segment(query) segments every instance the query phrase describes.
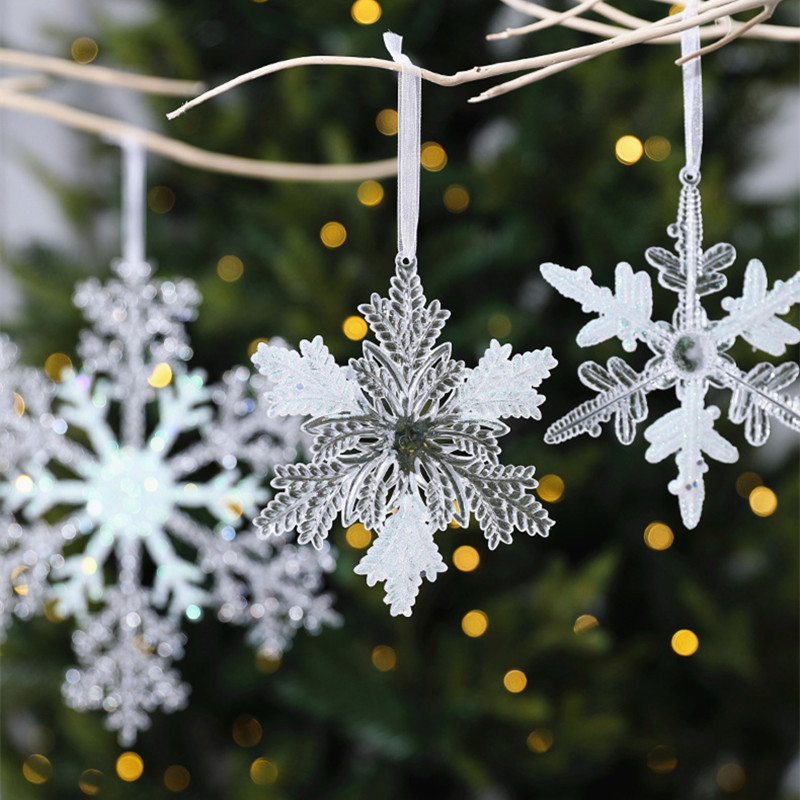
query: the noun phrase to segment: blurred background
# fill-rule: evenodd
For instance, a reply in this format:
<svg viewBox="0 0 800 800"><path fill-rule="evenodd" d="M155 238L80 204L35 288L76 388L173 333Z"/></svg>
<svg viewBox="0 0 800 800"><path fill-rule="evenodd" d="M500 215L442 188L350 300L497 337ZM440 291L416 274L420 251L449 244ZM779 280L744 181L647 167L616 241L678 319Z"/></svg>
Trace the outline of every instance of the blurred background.
<svg viewBox="0 0 800 800"><path fill-rule="evenodd" d="M329 581L345 624L312 637L301 632L281 663L259 660L238 630L207 618L186 626L190 641L179 667L193 689L187 710L156 716L127 761L100 713L72 712L60 699L64 671L72 664L70 622L15 621L2 650L0 787L5 800L101 798L443 798L577 800L600 798L789 800L798 797L798 440L776 424L767 446L753 450L723 413L717 428L741 450L737 464L711 464L700 526L686 532L667 484L674 476L674 463L645 464L643 435L624 448L609 431L552 448L542 443L545 427L590 394L575 375L581 361L624 354L614 341L582 353L573 340L588 317L537 277L540 262L591 266L599 283L609 284L618 260L645 269L644 249L672 245L665 228L675 219L683 154L678 46L638 46L594 60L485 104L466 104L483 84L423 88L423 160L418 258L425 290L453 312L445 333L458 357L473 365L493 336L521 351L551 345L560 365L544 386L543 421L517 421L503 443L506 463L536 464L541 496L556 524L547 540L522 537L490 554L476 525L436 535L449 570L421 590L412 619L390 618L381 590L351 572L369 538L333 528L340 563ZM148 255L162 277L191 276L205 297L191 329L195 365L217 378L233 364L246 363L254 340L279 334L293 344L321 333L339 362L360 352L360 325L342 326L373 291L386 292L395 256L395 182L326 184L272 183L200 172L151 156L148 179ZM4 0L0 7L1 45L154 75L202 80L213 85L274 60L317 53L386 57L381 37L386 28L405 35L405 51L421 66L443 72L585 44L589 37L559 28L508 42L486 43L485 34L530 20L495 0L323 0L303 4L284 0ZM0 321L21 347L25 363L41 367L53 351L72 357L83 321L71 303L72 285L91 274L105 279L119 250L119 150L48 121L0 109ZM703 60L706 111L702 185L706 245L730 241L739 252L725 294L738 294L746 261L760 257L774 281L798 270L799 105L797 45L740 40ZM390 72L337 67L295 69L246 85L167 124L163 115L180 102L56 79L46 97L146 126L210 150L263 159L322 163L368 161L395 155L396 80ZM652 394L650 420L675 406L672 393ZM740 342L731 353L747 369L765 358ZM798 2L779 5L774 22L799 25ZM640 1L620 6L655 20L666 7ZM675 296L657 288L656 316L669 320ZM721 313L717 294L705 302L712 319ZM729 394L712 390L711 400L726 410ZM640 351L626 359L639 369L647 357Z"/></svg>

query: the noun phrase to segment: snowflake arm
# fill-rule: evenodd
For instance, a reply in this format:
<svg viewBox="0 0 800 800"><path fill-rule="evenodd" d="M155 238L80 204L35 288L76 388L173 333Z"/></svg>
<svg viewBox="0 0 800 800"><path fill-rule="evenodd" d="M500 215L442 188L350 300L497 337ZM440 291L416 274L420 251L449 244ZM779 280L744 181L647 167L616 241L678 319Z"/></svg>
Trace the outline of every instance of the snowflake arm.
<svg viewBox="0 0 800 800"><path fill-rule="evenodd" d="M696 527L700 517L705 494L703 476L708 470L703 453L720 462L733 463L738 459L738 450L714 430L714 422L721 414L716 406L704 407L704 387L694 382L686 387L683 394L681 407L666 414L647 428L644 434L650 446L644 455L649 463L657 463L674 453L679 476L668 485L669 492L678 496L683 522L690 529Z"/></svg>
<svg viewBox="0 0 800 800"><path fill-rule="evenodd" d="M261 374L268 378L275 386L265 395L270 415L316 415L358 411L358 388L356 383L350 379L347 370L337 366L320 335L309 341L304 339L300 344L300 353L282 346L268 345L262 342L252 359Z"/></svg>
<svg viewBox="0 0 800 800"><path fill-rule="evenodd" d="M409 617L423 579L434 582L437 574L447 569L433 538L434 530L427 508L415 492L404 496L396 512L390 515L379 531L376 540L354 570L356 574L365 575L368 586L373 586L378 582L385 582L385 603L390 606L390 615Z"/></svg>
<svg viewBox="0 0 800 800"><path fill-rule="evenodd" d="M635 350L637 340L652 343L661 343L664 338L663 332L651 321L652 307L652 289L649 275L643 272L634 273L630 265L624 262L617 265L615 276L615 291L596 285L592 280L592 271L586 266L573 270L551 263L542 264L540 268L543 278L566 297L580 302L583 311L599 313L599 318L584 325L577 337L578 344L584 348L617 336L628 353Z"/></svg>
<svg viewBox="0 0 800 800"><path fill-rule="evenodd" d="M776 280L774 287L768 291L768 278L762 262L753 258L746 268L742 298L724 298L721 303L722 307L729 312L727 317L718 323L713 330L714 339L721 344L731 341L740 336L754 347L775 356L784 355L787 346L800 343L800 329L780 319L775 315L785 313L800 300L800 272L785 282Z"/></svg>
<svg viewBox="0 0 800 800"><path fill-rule="evenodd" d="M460 412L466 416L495 420L508 417L541 419L540 406L546 398L534 390L550 375L550 370L558 365L550 348L514 355L511 359L511 344L500 345L497 340L493 340L476 367L465 371L466 379L459 391L456 403Z"/></svg>

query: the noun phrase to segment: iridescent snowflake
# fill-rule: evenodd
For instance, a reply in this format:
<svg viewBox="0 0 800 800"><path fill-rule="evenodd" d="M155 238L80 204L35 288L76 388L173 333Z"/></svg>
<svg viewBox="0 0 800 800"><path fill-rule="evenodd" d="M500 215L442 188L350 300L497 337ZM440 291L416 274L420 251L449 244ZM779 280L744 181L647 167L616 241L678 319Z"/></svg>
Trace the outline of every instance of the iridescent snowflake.
<svg viewBox="0 0 800 800"><path fill-rule="evenodd" d="M578 368L582 383L600 393L550 426L544 440L556 444L585 432L598 437L601 425L614 415L616 436L625 445L633 441L637 424L647 417L646 395L654 390L674 387L681 406L659 418L643 432L650 445L644 457L654 464L674 454L679 476L669 483L669 492L678 496L682 519L687 528L695 528L700 518L705 493L703 475L709 469L704 456L730 464L738 459L738 450L713 428L721 412L716 406L705 406L705 396L710 386L732 390L728 419L745 425L745 437L751 445L762 445L769 435L771 418L800 432L800 404L781 391L797 378L800 368L796 363L761 363L745 374L726 352L738 337L773 356L783 355L787 345L800 343L800 330L776 316L787 312L800 298L800 273L768 290L767 274L761 261L752 259L745 270L743 296L721 300L727 316L717 321L709 320L699 298L726 288L727 278L720 272L733 264L736 254L731 244L717 244L703 252L701 202L696 183L683 178L677 222L667 230L676 241L675 254L659 247L648 248L644 257L657 271L660 285L680 295L671 323L652 320L652 289L650 276L644 272L635 273L628 263L617 264L614 291L594 284L589 267L571 270L549 262L540 266L542 276L564 296L580 302L584 311L599 314L578 333L577 343L587 347L617 336L626 351L633 352L641 340L654 354L640 373L616 356L604 367L590 360Z"/></svg>
<svg viewBox="0 0 800 800"><path fill-rule="evenodd" d="M321 547L338 512L345 527L359 521L379 535L356 569L371 585L384 580L391 614L409 616L423 578L433 581L446 568L432 535L454 520L465 527L474 513L492 549L500 542L510 543L513 529L546 536L552 522L532 493L537 484L533 468L500 465L498 438L509 432L501 417L539 418L544 397L535 391L556 364L548 348L511 357L511 346L493 341L474 370L451 358L451 344L435 344L449 316L436 299L427 305L415 263L404 265L398 257L388 299L373 295L369 304L359 306L379 343L363 342L363 357L351 360L348 368L338 367L320 337L300 343L300 353L261 344L252 361L275 386L265 396L271 415L310 414L303 428L313 436L311 463L277 466L273 486L279 491L255 522L262 535L282 534L297 528L299 542Z"/></svg>
<svg viewBox="0 0 800 800"><path fill-rule="evenodd" d="M0 404L5 449L0 466L9 482L0 486L3 528L0 532L0 565L4 578L0 595L0 623L12 612L23 619L47 609L59 617L74 616L78 625L72 639L79 666L69 670L63 692L69 704L77 709L104 708L123 745L130 745L155 708L170 711L185 704L188 691L171 664L182 655L185 636L180 630L181 615L198 620L204 607L213 608L222 621L249 626L248 638L258 648L276 656L288 645L296 628L316 629L337 619L322 588L322 575L334 565L328 550L318 555L279 540L269 549L241 525L269 498L263 480L276 462L295 459L301 435L298 420L271 421L256 399L269 385L242 366L227 373L220 384L208 387L201 371L188 372L185 363L191 355L183 324L194 317L199 295L191 282L152 282L149 264L116 263L118 277L104 286L94 279L78 286L74 300L94 326L81 337L82 372L64 371L55 385L36 371L17 367L13 345L0 340L0 359L5 369Z"/></svg>

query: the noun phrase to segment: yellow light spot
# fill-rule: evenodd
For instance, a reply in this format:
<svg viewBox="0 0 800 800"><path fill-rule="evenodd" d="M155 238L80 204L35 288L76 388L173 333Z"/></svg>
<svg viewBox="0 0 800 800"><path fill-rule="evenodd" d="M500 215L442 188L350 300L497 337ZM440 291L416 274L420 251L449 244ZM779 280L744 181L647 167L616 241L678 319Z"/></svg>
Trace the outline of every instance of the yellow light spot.
<svg viewBox="0 0 800 800"><path fill-rule="evenodd" d="M470 202L470 196L468 191L464 186L457 184L453 184L446 188L443 197L443 201L446 209L452 213L461 213L466 210Z"/></svg>
<svg viewBox="0 0 800 800"><path fill-rule="evenodd" d="M91 62L97 57L99 49L97 43L89 37L79 37L72 42L70 49L71 56L77 62L81 64L86 64Z"/></svg>
<svg viewBox="0 0 800 800"><path fill-rule="evenodd" d="M532 731L528 736L526 740L527 747L533 752L541 754L546 752L552 747L554 739L552 732L545 728L539 728Z"/></svg>
<svg viewBox="0 0 800 800"><path fill-rule="evenodd" d="M351 7L351 15L354 21L363 25L368 25L373 24L380 19L382 11L380 4L374 0L356 0Z"/></svg>
<svg viewBox="0 0 800 800"><path fill-rule="evenodd" d="M232 735L235 743L241 747L251 747L257 744L261 741L263 733L262 727L258 720L251 715L240 715L235 721L233 725Z"/></svg>
<svg viewBox="0 0 800 800"><path fill-rule="evenodd" d="M120 779L127 782L133 782L139 779L143 772L143 760L137 753L128 751L121 754L116 761L116 772Z"/></svg>
<svg viewBox="0 0 800 800"><path fill-rule="evenodd" d="M253 2L258 3L263 3L268 1L266 0L253 0Z"/></svg>
<svg viewBox="0 0 800 800"><path fill-rule="evenodd" d="M664 773L673 771L677 766L677 760L675 752L671 747L660 745L652 749L647 756L647 765L649 769L657 773Z"/></svg>
<svg viewBox="0 0 800 800"><path fill-rule="evenodd" d="M28 566L24 565L17 565L11 572L10 577L15 593L21 596L26 596L29 591L29 587L27 583L27 579L24 574L28 570Z"/></svg>
<svg viewBox="0 0 800 800"><path fill-rule="evenodd" d="M368 328L366 321L361 316L349 316L344 321L342 325L343 332L347 338L353 341L359 341L366 336Z"/></svg>
<svg viewBox="0 0 800 800"><path fill-rule="evenodd" d="M752 490L748 498L751 509L756 516L765 517L772 515L776 511L778 503L777 497L774 491L764 486L758 486Z"/></svg>
<svg viewBox="0 0 800 800"><path fill-rule="evenodd" d="M671 151L671 144L668 139L662 136L651 136L646 139L644 145L644 150L647 157L654 161L662 161L668 157Z"/></svg>
<svg viewBox="0 0 800 800"><path fill-rule="evenodd" d="M157 389L166 387L171 382L173 375L171 367L166 362L162 362L155 365L147 381L150 386Z"/></svg>
<svg viewBox="0 0 800 800"><path fill-rule="evenodd" d="M86 769L81 774L79 778L78 785L81 791L88 796L94 796L98 794L102 788L103 778L103 773L95 769Z"/></svg>
<svg viewBox="0 0 800 800"><path fill-rule="evenodd" d="M435 172L440 171L447 165L447 155L443 147L436 142L432 141L423 144L421 148L421 155L420 159L422 167L428 171Z"/></svg>
<svg viewBox="0 0 800 800"><path fill-rule="evenodd" d="M380 183L374 180L366 180L360 184L357 191L357 195L359 202L366 206L371 207L379 205L383 199L384 195L384 190Z"/></svg>
<svg viewBox="0 0 800 800"><path fill-rule="evenodd" d="M563 498L565 486L563 479L559 476L554 474L548 474L541 477L538 484L536 491L540 498L547 502L560 502Z"/></svg>
<svg viewBox="0 0 800 800"><path fill-rule="evenodd" d="M685 6L682 4L676 4L671 5L669 11L669 15L673 15L679 13L683 11Z"/></svg>
<svg viewBox="0 0 800 800"><path fill-rule="evenodd" d="M681 629L674 633L671 640L671 646L675 653L682 656L691 656L698 650L699 644L699 640L697 636L693 631L686 629Z"/></svg>
<svg viewBox="0 0 800 800"><path fill-rule="evenodd" d="M345 242L347 234L344 226L338 222L333 221L325 223L320 232L320 237L324 245L329 248L336 248L340 246Z"/></svg>
<svg viewBox="0 0 800 800"><path fill-rule="evenodd" d="M512 669L506 673L503 679L504 686L510 693L519 693L523 691L527 684L527 678L524 672L516 669Z"/></svg>
<svg viewBox="0 0 800 800"><path fill-rule="evenodd" d="M62 376L63 370L71 370L73 366L71 360L66 354L57 352L47 357L44 366L45 372L50 379L56 382L63 380Z"/></svg>
<svg viewBox="0 0 800 800"><path fill-rule="evenodd" d="M599 626L599 621L593 615L587 614L578 616L573 626L573 630L575 634L582 634L591 629Z"/></svg>
<svg viewBox="0 0 800 800"><path fill-rule="evenodd" d="M748 499L752 491L757 487L763 485L763 479L756 472L743 472L737 479L735 485L737 493L743 498Z"/></svg>
<svg viewBox="0 0 800 800"><path fill-rule="evenodd" d="M34 483L30 476L26 474L21 474L15 479L14 484L16 490L23 494L29 493L33 489Z"/></svg>
<svg viewBox="0 0 800 800"><path fill-rule="evenodd" d="M644 151L643 145L637 137L630 135L625 135L618 139L615 146L615 152L617 160L626 165L631 165L639 161Z"/></svg>
<svg viewBox="0 0 800 800"><path fill-rule="evenodd" d="M67 618L59 613L60 607L60 600L56 598L49 598L44 605L44 614L47 620L54 623L62 622Z"/></svg>
<svg viewBox="0 0 800 800"><path fill-rule="evenodd" d="M244 267L242 260L234 255L224 255L217 261L217 274L223 281L230 282L234 282L240 279L243 275Z"/></svg>
<svg viewBox="0 0 800 800"><path fill-rule="evenodd" d="M149 209L155 213L160 214L168 213L174 207L176 200L174 192L170 187L159 185L150 189L147 194L147 204Z"/></svg>
<svg viewBox="0 0 800 800"><path fill-rule="evenodd" d="M250 358L254 355L258 348L261 343L268 344L270 339L263 337L258 337L250 342L247 349L248 355Z"/></svg>
<svg viewBox="0 0 800 800"><path fill-rule="evenodd" d="M488 627L488 616L482 611L477 609L468 612L462 619L461 627L464 633L471 638L476 638L482 636L486 631Z"/></svg>
<svg viewBox="0 0 800 800"><path fill-rule="evenodd" d="M398 115L396 109L383 109L378 114L375 121L376 127L381 134L389 136L397 134L398 128Z"/></svg>
<svg viewBox="0 0 800 800"><path fill-rule="evenodd" d="M654 521L647 526L644 532L644 540L647 546L652 549L658 551L662 551L667 549L673 544L674 536L673 532L669 526L662 522L658 521Z"/></svg>
<svg viewBox="0 0 800 800"><path fill-rule="evenodd" d="M374 648L371 655L371 659L373 664L378 671L386 672L394 669L396 665L397 657L394 649L385 645L379 645Z"/></svg>
<svg viewBox="0 0 800 800"><path fill-rule="evenodd" d="M369 546L372 540L372 535L370 531L366 529L362 523L357 522L347 528L346 535L346 541L353 549L363 549Z"/></svg>
<svg viewBox="0 0 800 800"><path fill-rule="evenodd" d="M226 513L229 519L237 519L242 516L244 509L243 505L240 499L227 496L218 501Z"/></svg>
<svg viewBox="0 0 800 800"><path fill-rule="evenodd" d="M453 554L453 563L456 569L465 572L470 572L476 569L480 562L480 556L478 552L474 547L467 545L463 545L456 548Z"/></svg>
<svg viewBox="0 0 800 800"><path fill-rule="evenodd" d="M281 664L281 658L274 653L266 650L261 650L256 654L255 661L256 669L263 674L271 674L276 672L279 668Z"/></svg>
<svg viewBox="0 0 800 800"><path fill-rule="evenodd" d="M510 319L506 314L500 313L494 313L489 318L487 322L487 329L490 336L497 339L502 339L506 337L510 334L512 327L512 323Z"/></svg>
<svg viewBox="0 0 800 800"><path fill-rule="evenodd" d="M23 775L28 782L35 784L42 784L48 781L52 776L52 767L48 759L44 756L40 754L33 754L24 761L22 769Z"/></svg>
<svg viewBox="0 0 800 800"><path fill-rule="evenodd" d="M163 779L165 785L168 790L177 793L185 790L190 785L191 777L189 771L184 767L180 765L171 765L165 770Z"/></svg>
<svg viewBox="0 0 800 800"><path fill-rule="evenodd" d="M273 763L264 758L258 758L251 764L250 771L250 776L252 781L258 785L267 785L275 783L278 777L278 769Z"/></svg>
<svg viewBox="0 0 800 800"><path fill-rule="evenodd" d="M14 410L18 417L20 417L24 414L25 408L25 404L24 400L21 395L14 391L13 396L13 406Z"/></svg>
<svg viewBox="0 0 800 800"><path fill-rule="evenodd" d="M740 791L744 786L746 782L746 775L744 770L738 763L732 762L724 765L719 769L716 778L719 788L726 792L732 793Z"/></svg>
<svg viewBox="0 0 800 800"><path fill-rule="evenodd" d="M97 561L93 558L89 556L87 556L82 559L81 564L81 569L84 574L88 575L92 575L97 571L98 567Z"/></svg>

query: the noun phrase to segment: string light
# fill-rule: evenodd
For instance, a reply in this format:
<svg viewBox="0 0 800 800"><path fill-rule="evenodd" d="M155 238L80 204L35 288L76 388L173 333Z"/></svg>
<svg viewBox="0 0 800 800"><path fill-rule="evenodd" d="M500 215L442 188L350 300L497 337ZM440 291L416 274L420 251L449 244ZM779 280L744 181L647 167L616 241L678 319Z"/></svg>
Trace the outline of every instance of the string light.
<svg viewBox="0 0 800 800"><path fill-rule="evenodd" d="M99 50L97 43L91 37L79 37L72 42L70 49L71 57L78 63L83 64L87 64L91 62L97 57Z"/></svg>
<svg viewBox="0 0 800 800"><path fill-rule="evenodd" d="M257 351L259 344L264 343L268 345L269 339L264 337L258 337L250 342L247 349L248 355L250 358Z"/></svg>
<svg viewBox="0 0 800 800"><path fill-rule="evenodd" d="M331 221L322 226L320 233L321 240L325 246L332 249L337 248L345 242L347 235L345 227L340 223L335 221Z"/></svg>
<svg viewBox="0 0 800 800"><path fill-rule="evenodd" d="M751 491L748 499L750 507L754 514L760 517L768 517L776 511L778 502L777 497L774 491L765 486L758 486Z"/></svg>
<svg viewBox="0 0 800 800"><path fill-rule="evenodd" d="M359 341L367 335L368 328L366 321L361 316L349 316L344 321L342 325L343 332L347 338L353 341Z"/></svg>
<svg viewBox="0 0 800 800"><path fill-rule="evenodd" d="M626 135L619 138L615 145L615 154L618 161L625 165L631 165L639 161L643 154L644 150L641 140L632 135Z"/></svg>
<svg viewBox="0 0 800 800"><path fill-rule="evenodd" d="M272 652L261 650L256 654L255 661L256 669L263 674L271 674L276 672L279 668L281 664L281 658Z"/></svg>
<svg viewBox="0 0 800 800"><path fill-rule="evenodd" d="M421 148L421 154L420 159L422 167L428 171L433 172L441 171L447 165L447 155L443 147L436 142L432 141L423 144Z"/></svg>
<svg viewBox="0 0 800 800"><path fill-rule="evenodd" d="M552 747L554 740L554 736L550 730L545 728L537 728L530 733L526 740L526 745L532 752L540 754L547 752Z"/></svg>
<svg viewBox="0 0 800 800"><path fill-rule="evenodd" d="M185 790L189 785L191 781L191 777L189 771L184 767L180 765L171 765L165 770L163 779L165 787L170 791L177 793Z"/></svg>
<svg viewBox="0 0 800 800"><path fill-rule="evenodd" d="M83 771L80 776L78 782L78 786L82 793L88 796L95 796L101 791L103 783L103 774L100 770L90 768Z"/></svg>
<svg viewBox="0 0 800 800"><path fill-rule="evenodd" d="M152 387L157 389L166 387L172 381L173 373L169 363L162 362L155 365L150 375L147 379L147 383Z"/></svg>
<svg viewBox="0 0 800 800"><path fill-rule="evenodd" d="M671 646L674 652L679 655L687 657L692 655L698 650L699 644L699 640L696 634L692 631L688 629L681 629L674 633L671 640Z"/></svg>
<svg viewBox="0 0 800 800"><path fill-rule="evenodd" d="M45 361L44 368L46 374L52 381L59 382L62 380L62 372L65 370L70 370L74 367L71 360L65 353L56 352L47 357Z"/></svg>
<svg viewBox="0 0 800 800"><path fill-rule="evenodd" d="M651 160L659 162L665 160L669 155L671 151L671 144L668 139L662 136L651 136L646 139L644 145L644 151L646 156Z"/></svg>
<svg viewBox="0 0 800 800"><path fill-rule="evenodd" d="M24 778L30 783L38 785L47 782L52 776L52 767L50 762L44 755L38 754L31 754L23 763L22 769Z"/></svg>
<svg viewBox="0 0 800 800"><path fill-rule="evenodd" d="M357 522L348 527L345 536L347 542L349 546L355 549L364 549L369 546L372 540L372 534L361 522Z"/></svg>
<svg viewBox="0 0 800 800"><path fill-rule="evenodd" d="M476 569L480 562L480 556L478 552L474 547L467 545L462 545L457 547L453 554L453 564L459 571L466 572L470 572Z"/></svg>
<svg viewBox="0 0 800 800"><path fill-rule="evenodd" d="M378 130L381 134L389 136L397 134L398 128L398 115L396 110L387 108L380 111L376 117L375 123Z"/></svg>
<svg viewBox="0 0 800 800"><path fill-rule="evenodd" d="M565 486L563 479L559 476L554 474L546 474L540 479L536 491L540 498L547 502L560 502L563 497Z"/></svg>
<svg viewBox="0 0 800 800"><path fill-rule="evenodd" d="M376 669L383 672L391 671L395 668L397 660L396 651L392 648L385 645L378 645L373 650L371 654L371 660Z"/></svg>
<svg viewBox="0 0 800 800"><path fill-rule="evenodd" d="M24 400L22 396L15 391L13 394L13 408L18 417L22 417L24 413L25 409L25 404Z"/></svg>
<svg viewBox="0 0 800 800"><path fill-rule="evenodd" d="M121 754L116 761L116 772L120 779L127 782L133 782L139 779L143 772L143 760L137 753L129 751Z"/></svg>
<svg viewBox="0 0 800 800"><path fill-rule="evenodd" d="M579 635L599 626L599 621L593 615L587 614L579 616L574 623L573 628L574 633Z"/></svg>
<svg viewBox="0 0 800 800"><path fill-rule="evenodd" d="M379 205L382 201L384 197L384 190L380 183L374 180L366 180L361 183L357 190L357 197L360 203L366 206L371 207Z"/></svg>
<svg viewBox="0 0 800 800"><path fill-rule="evenodd" d="M490 336L498 339L502 339L506 337L510 334L512 327L512 323L509 317L505 314L497 312L491 315L487 322L487 329Z"/></svg>
<svg viewBox="0 0 800 800"><path fill-rule="evenodd" d="M468 190L463 186L459 184L453 184L448 186L443 195L443 201L446 209L452 213L461 213L466 210L470 202L470 196Z"/></svg>
<svg viewBox="0 0 800 800"><path fill-rule="evenodd" d="M235 721L232 728L232 735L236 744L241 747L250 747L254 746L260 742L263 734L263 730L259 721L252 715L245 714L239 716Z"/></svg>
<svg viewBox="0 0 800 800"><path fill-rule="evenodd" d="M365 25L373 24L380 19L382 12L380 4L374 0L356 0L351 7L351 15L354 21L360 24Z"/></svg>
<svg viewBox="0 0 800 800"><path fill-rule="evenodd" d="M756 472L747 471L738 476L735 485L737 494L744 499L748 499L752 491L757 487L763 485L763 479Z"/></svg>
<svg viewBox="0 0 800 800"><path fill-rule="evenodd" d="M662 522L658 521L654 521L647 526L644 532L644 540L647 546L652 549L658 551L662 551L667 549L673 544L674 536L673 532L669 526Z"/></svg>
<svg viewBox="0 0 800 800"><path fill-rule="evenodd" d="M234 255L224 255L218 260L216 269L219 277L226 282L234 282L240 279L243 275L244 267L242 260Z"/></svg>
<svg viewBox="0 0 800 800"><path fill-rule="evenodd" d="M250 776L252 781L258 785L267 785L275 783L278 777L278 770L276 766L265 758L258 758L252 762L250 769Z"/></svg>
<svg viewBox="0 0 800 800"><path fill-rule="evenodd" d="M507 672L504 677L503 680L504 687L511 693L519 693L523 691L527 684L527 677L523 671L516 669L512 669Z"/></svg>
<svg viewBox="0 0 800 800"><path fill-rule="evenodd" d="M488 627L488 616L482 610L476 609L468 612L462 619L461 627L464 633L471 638L476 638L482 636L486 631Z"/></svg>
<svg viewBox="0 0 800 800"><path fill-rule="evenodd" d="M168 213L174 207L176 200L174 192L170 187L159 185L150 189L147 194L147 204L149 209L155 213L160 214Z"/></svg>

